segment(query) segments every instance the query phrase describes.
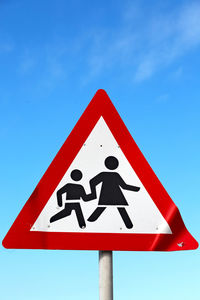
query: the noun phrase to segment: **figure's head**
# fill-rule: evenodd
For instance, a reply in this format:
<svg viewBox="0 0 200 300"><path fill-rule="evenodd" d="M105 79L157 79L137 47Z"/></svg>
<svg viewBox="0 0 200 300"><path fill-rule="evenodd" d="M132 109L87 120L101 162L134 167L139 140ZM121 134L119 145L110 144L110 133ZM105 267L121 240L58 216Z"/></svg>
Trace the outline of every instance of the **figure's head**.
<svg viewBox="0 0 200 300"><path fill-rule="evenodd" d="M78 181L81 180L82 176L82 172L80 170L76 169L71 172L71 177L74 181Z"/></svg>
<svg viewBox="0 0 200 300"><path fill-rule="evenodd" d="M119 164L118 160L114 156L110 156L106 158L105 161L105 165L108 169L113 170L117 168Z"/></svg>

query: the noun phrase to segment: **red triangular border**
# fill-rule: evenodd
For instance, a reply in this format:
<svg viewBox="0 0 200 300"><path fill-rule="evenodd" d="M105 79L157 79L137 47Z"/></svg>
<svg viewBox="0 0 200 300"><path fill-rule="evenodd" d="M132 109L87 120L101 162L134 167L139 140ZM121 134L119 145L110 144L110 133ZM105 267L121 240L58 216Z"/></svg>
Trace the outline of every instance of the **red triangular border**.
<svg viewBox="0 0 200 300"><path fill-rule="evenodd" d="M3 247L8 248L38 249L99 250L163 251L189 250L198 248L198 243L187 230L183 222L178 209L169 196L139 149L108 96L104 90L98 90L74 128L45 173L13 224L3 241ZM52 194L56 188L85 141L102 115L120 147L127 159L153 200L172 230L172 234L150 234L92 233L34 232L30 230Z"/></svg>

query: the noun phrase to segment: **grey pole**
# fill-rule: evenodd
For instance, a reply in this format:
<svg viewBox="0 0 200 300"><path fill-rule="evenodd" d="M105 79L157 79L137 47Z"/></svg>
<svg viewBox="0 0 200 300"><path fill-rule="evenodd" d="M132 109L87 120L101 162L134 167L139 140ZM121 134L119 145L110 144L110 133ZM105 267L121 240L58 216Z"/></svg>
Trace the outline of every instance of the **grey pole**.
<svg viewBox="0 0 200 300"><path fill-rule="evenodd" d="M113 300L113 266L112 251L99 251L99 300Z"/></svg>

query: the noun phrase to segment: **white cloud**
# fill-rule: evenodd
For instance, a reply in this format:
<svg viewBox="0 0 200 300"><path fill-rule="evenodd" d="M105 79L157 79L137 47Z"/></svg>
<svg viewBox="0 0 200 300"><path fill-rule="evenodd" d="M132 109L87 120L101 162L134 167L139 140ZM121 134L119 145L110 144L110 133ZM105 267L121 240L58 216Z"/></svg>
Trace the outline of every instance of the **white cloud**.
<svg viewBox="0 0 200 300"><path fill-rule="evenodd" d="M118 26L114 29L113 28L93 31L88 42L88 57L86 61L88 65L88 73L83 75L85 83L101 75L108 70L115 69L121 69L126 71L129 69L135 82L139 82L149 78L158 71L175 62L177 58L181 57L200 44L200 3L196 2L192 2L185 6L176 5L173 11L161 11L155 8L154 12L149 13L141 8L135 2L130 4L122 12L121 17L118 22Z"/></svg>
<svg viewBox="0 0 200 300"><path fill-rule="evenodd" d="M177 11L172 14L162 16L152 23L154 25L150 28L152 29L149 36L153 38L152 39L150 46L147 50L147 54L140 58L140 62L137 68L135 75L135 81L141 81L151 76L158 70L172 63L179 57L185 54L196 46L200 45L200 3L194 3L184 7Z"/></svg>
<svg viewBox="0 0 200 300"><path fill-rule="evenodd" d="M160 95L156 100L157 103L166 103L169 99L169 94L165 93L165 94Z"/></svg>
<svg viewBox="0 0 200 300"><path fill-rule="evenodd" d="M0 40L0 53L8 53L13 51L14 47L13 43L11 42L1 42Z"/></svg>
<svg viewBox="0 0 200 300"><path fill-rule="evenodd" d="M180 66L179 67L175 69L176 70L172 72L171 77L173 79L177 80L182 76L183 72L183 68L184 67Z"/></svg>
<svg viewBox="0 0 200 300"><path fill-rule="evenodd" d="M155 70L156 66L156 60L154 58L150 57L146 57L139 65L137 69L136 75L135 76L135 80L137 81L141 81L150 77L151 77Z"/></svg>
<svg viewBox="0 0 200 300"><path fill-rule="evenodd" d="M163 10L154 4L154 9L148 11L147 5L140 6L140 1L131 1L126 5L122 4L117 21L116 26L103 26L101 21L88 30L83 30L70 38L64 36L45 43L38 45L38 48L25 50L19 63L20 73L26 75L35 73L35 77L40 83L44 81L50 86L55 86L58 82L75 77L83 85L87 84L101 76L106 76L110 72L123 77L127 77L130 82L141 82L150 78L159 71L176 62L178 58L184 55L196 47L200 45L200 2L192 2L186 6L182 6L176 3L172 10L168 9ZM181 76L182 70L182 66L175 75L175 77ZM38 69L40 74L40 78L38 78Z"/></svg>
<svg viewBox="0 0 200 300"><path fill-rule="evenodd" d="M180 30L180 38L185 45L186 48L200 43L200 2L195 2L197 3L193 3L186 7L184 7L181 13L177 22L178 29Z"/></svg>
<svg viewBox="0 0 200 300"><path fill-rule="evenodd" d="M21 62L20 65L20 73L24 75L31 72L35 67L36 66L36 62L35 57L31 56L33 57L24 57Z"/></svg>

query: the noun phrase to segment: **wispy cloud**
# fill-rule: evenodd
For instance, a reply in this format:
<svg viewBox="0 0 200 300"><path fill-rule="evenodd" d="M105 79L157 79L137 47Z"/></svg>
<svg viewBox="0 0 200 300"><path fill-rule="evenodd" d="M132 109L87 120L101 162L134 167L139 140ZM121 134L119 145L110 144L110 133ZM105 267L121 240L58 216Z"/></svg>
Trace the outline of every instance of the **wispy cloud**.
<svg viewBox="0 0 200 300"><path fill-rule="evenodd" d="M152 26L150 32L148 33L152 40L148 49L147 50L145 55L141 57L140 62L136 70L135 77L135 81L140 81L146 79L150 77L158 70L172 63L179 57L185 54L190 50L196 46L200 45L200 3L193 3L188 6L185 6L180 9L172 14L165 15L161 15L156 21L152 22Z"/></svg>
<svg viewBox="0 0 200 300"><path fill-rule="evenodd" d="M154 10L149 12L147 5L140 6L140 1L134 1L122 5L120 11L117 21L116 26L103 26L101 22L97 22L95 26L91 29L79 31L71 38L62 36L60 40L52 39L52 41L45 42L34 49L24 50L24 55L21 56L21 60L19 64L19 69L22 75L34 74L34 70L36 79L38 74L36 70L40 70L40 79L38 79L40 87L43 81L46 86L55 86L58 82L74 76L83 86L110 72L120 74L117 76L128 76L128 81L136 83L141 82L150 78L157 72L166 68L176 62L178 58L186 54L191 50L200 45L200 2L192 2L187 5L182 6L178 4L171 9L162 9L155 5ZM178 69L176 65L177 74L173 75L181 77L183 66Z"/></svg>
<svg viewBox="0 0 200 300"><path fill-rule="evenodd" d="M156 100L157 103L162 103L162 104L167 102L169 99L169 94L167 93L160 95Z"/></svg>
<svg viewBox="0 0 200 300"><path fill-rule="evenodd" d="M18 75L27 81L31 79L32 84L36 92L43 95L45 89L46 93L53 91L59 82L65 80L68 72L64 58L67 54L67 49L66 45L52 41L51 43L44 42L43 44L34 44L34 48L26 45L22 50L18 62Z"/></svg>
<svg viewBox="0 0 200 300"><path fill-rule="evenodd" d="M12 52L14 48L14 44L12 42L4 41L0 41L0 54L4 53L8 53Z"/></svg>
<svg viewBox="0 0 200 300"><path fill-rule="evenodd" d="M88 73L86 76L86 81L99 75L110 68L125 68L129 67L135 82L139 82L149 78L159 70L171 64L178 58L200 44L200 2L193 2L185 6L176 6L176 10L167 12L156 10L154 14L150 14L145 18L143 10L137 5L131 4L122 11L121 20L119 20L119 28L103 30L103 34L99 36L97 31L93 33L92 47L89 49L88 64Z"/></svg>
<svg viewBox="0 0 200 300"><path fill-rule="evenodd" d="M26 75L32 71L36 66L37 62L36 64L36 57L32 55L30 55L30 56L26 54L26 56L25 54L21 60L19 68L20 73L24 75Z"/></svg>
<svg viewBox="0 0 200 300"><path fill-rule="evenodd" d="M174 70L171 75L171 78L175 80L178 80L180 77L181 79L181 77L183 73L183 68L184 67L180 66Z"/></svg>

